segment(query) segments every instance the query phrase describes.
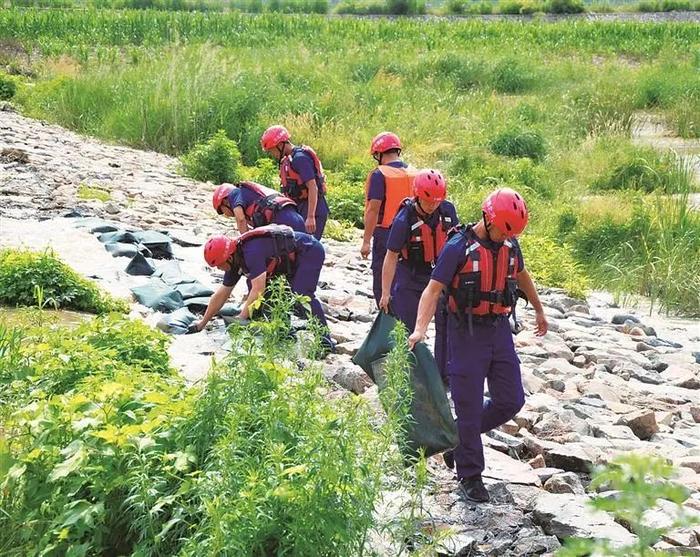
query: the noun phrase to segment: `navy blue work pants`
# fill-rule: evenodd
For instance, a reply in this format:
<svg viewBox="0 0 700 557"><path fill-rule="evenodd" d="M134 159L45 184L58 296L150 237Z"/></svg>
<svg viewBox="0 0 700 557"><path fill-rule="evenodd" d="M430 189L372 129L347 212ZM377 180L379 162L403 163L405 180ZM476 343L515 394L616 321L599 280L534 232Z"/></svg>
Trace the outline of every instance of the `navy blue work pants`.
<svg viewBox="0 0 700 557"><path fill-rule="evenodd" d="M290 205L282 208L274 215L272 222L276 224L290 226L294 231L306 233L304 218L297 212L295 207Z"/></svg>
<svg viewBox="0 0 700 557"><path fill-rule="evenodd" d="M373 278L373 292L375 300L378 306L382 293L382 268L387 249L387 242L389 234L389 228L382 228L377 226L373 233L371 267Z"/></svg>
<svg viewBox="0 0 700 557"><path fill-rule="evenodd" d="M314 242L314 245L310 246L304 251L298 253L296 268L294 274L288 281L293 292L310 297L311 314L316 317L322 325L327 326L326 318L319 300L315 296L315 292L318 282L321 270L325 259L325 252L321 242Z"/></svg>
<svg viewBox="0 0 700 557"><path fill-rule="evenodd" d="M455 406L459 436L459 446L454 450L458 479L469 478L482 474L485 466L481 434L496 428L514 417L524 404L524 392L521 378L519 361L515 351L511 329L507 319L499 319L494 324L474 322L472 336L465 324L459 322L454 315L449 314L447 327L448 371L452 396ZM484 379L488 382L490 398L484 399Z"/></svg>

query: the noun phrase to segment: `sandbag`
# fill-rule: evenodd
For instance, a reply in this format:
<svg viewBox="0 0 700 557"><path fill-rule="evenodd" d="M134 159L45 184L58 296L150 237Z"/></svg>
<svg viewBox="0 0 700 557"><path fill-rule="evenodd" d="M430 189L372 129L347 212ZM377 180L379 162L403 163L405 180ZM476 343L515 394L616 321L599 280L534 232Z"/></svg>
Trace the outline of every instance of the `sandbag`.
<svg viewBox="0 0 700 557"><path fill-rule="evenodd" d="M170 334L180 335L181 334L187 334L190 325L197 320L197 317L189 311L188 307L183 307L171 313L162 317L156 325L158 329Z"/></svg>
<svg viewBox="0 0 700 557"><path fill-rule="evenodd" d="M149 276L153 274L156 269L151 260L147 259L144 255L137 253L126 267L125 272L130 275L137 276Z"/></svg>
<svg viewBox="0 0 700 557"><path fill-rule="evenodd" d="M122 229L114 231L102 233L98 235L98 240L105 244L116 243L135 244L139 243L133 233Z"/></svg>
<svg viewBox="0 0 700 557"><path fill-rule="evenodd" d="M372 364L387 355L393 347L394 343L391 338L391 334L397 322L396 318L380 310L366 338L358 350L352 358L352 362L361 367L370 377L376 383L373 373Z"/></svg>
<svg viewBox="0 0 700 557"><path fill-rule="evenodd" d="M422 449L426 457L456 447L459 441L457 428L437 364L430 351L424 343L418 343L411 353L411 377L412 391L411 412L412 420L406 433L406 442L400 448L404 456L409 459L417 457ZM388 358L384 357L372 363L372 374L381 393L386 385L386 376L383 369Z"/></svg>
<svg viewBox="0 0 700 557"><path fill-rule="evenodd" d="M195 278L186 274L182 271L178 262L176 261L169 261L158 265L156 272L154 274L155 277L159 277L163 282L173 286L185 283L197 282Z"/></svg>
<svg viewBox="0 0 700 557"><path fill-rule="evenodd" d="M140 303L155 310L165 312L170 312L183 306L183 300L181 294L175 290L169 285L158 279L152 279L147 284L131 288L132 292Z"/></svg>
<svg viewBox="0 0 700 557"><path fill-rule="evenodd" d="M205 297L211 296L214 292L210 287L206 286L198 281L183 283L175 285L174 289L180 293L183 299Z"/></svg>
<svg viewBox="0 0 700 557"><path fill-rule="evenodd" d="M197 313L203 313L206 309L209 303L210 297L195 297L189 298L183 300L184 305L192 312Z"/></svg>
<svg viewBox="0 0 700 557"><path fill-rule="evenodd" d="M151 252L154 259L172 259L173 255L172 246L172 241L170 237L162 233L152 230L140 230L132 232L132 234L136 241L146 246Z"/></svg>
<svg viewBox="0 0 700 557"><path fill-rule="evenodd" d="M104 244L105 249L114 257L133 257L139 253L149 258L151 255L150 251L145 246L138 244L132 244L120 242L111 242Z"/></svg>

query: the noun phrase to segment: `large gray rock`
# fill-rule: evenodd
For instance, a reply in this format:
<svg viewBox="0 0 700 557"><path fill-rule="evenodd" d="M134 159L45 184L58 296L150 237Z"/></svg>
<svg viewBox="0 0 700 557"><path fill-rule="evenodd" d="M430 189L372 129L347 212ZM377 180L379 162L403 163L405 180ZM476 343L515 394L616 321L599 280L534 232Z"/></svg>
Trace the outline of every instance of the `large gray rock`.
<svg viewBox="0 0 700 557"><path fill-rule="evenodd" d="M551 493L561 494L566 493L580 495L584 495L585 491L579 478L574 472L564 472L553 476L545 482L544 487L545 490Z"/></svg>
<svg viewBox="0 0 700 557"><path fill-rule="evenodd" d="M586 445L579 443L568 443L570 444L560 445L550 450L545 450L545 460L548 466L565 470L565 471L589 473L593 467L599 463L601 459L601 454L598 450Z"/></svg>
<svg viewBox="0 0 700 557"><path fill-rule="evenodd" d="M538 347L542 352L537 353L546 353L549 357L556 358L561 358L569 362L573 360L574 354L561 336L555 333L549 333L543 337L539 337L535 335L534 331L527 330L520 333L516 338L516 346L519 350L520 347L533 346Z"/></svg>
<svg viewBox="0 0 700 557"><path fill-rule="evenodd" d="M541 486L540 479L532 468L526 463L514 459L502 453L484 446L484 452L486 468L482 475L487 478L506 481L511 483L536 486Z"/></svg>
<svg viewBox="0 0 700 557"><path fill-rule="evenodd" d="M654 412L649 410L640 410L631 414L622 416L615 425L623 425L627 426L631 429L635 436L642 440L648 439L655 433L659 431L656 421L656 417Z"/></svg>
<svg viewBox="0 0 700 557"><path fill-rule="evenodd" d="M658 385L664 383L666 380L655 371L646 369L636 364L629 362L625 362L612 368L611 372L627 380L632 377L643 383L654 384Z"/></svg>
<svg viewBox="0 0 700 557"><path fill-rule="evenodd" d="M545 493L537 499L533 513L533 517L536 523L540 525L547 534L553 535L562 540L569 537L594 538L608 539L615 548L635 543L637 538L622 526L616 523L611 515L603 512L594 510L589 504L589 500L586 496L577 495Z"/></svg>

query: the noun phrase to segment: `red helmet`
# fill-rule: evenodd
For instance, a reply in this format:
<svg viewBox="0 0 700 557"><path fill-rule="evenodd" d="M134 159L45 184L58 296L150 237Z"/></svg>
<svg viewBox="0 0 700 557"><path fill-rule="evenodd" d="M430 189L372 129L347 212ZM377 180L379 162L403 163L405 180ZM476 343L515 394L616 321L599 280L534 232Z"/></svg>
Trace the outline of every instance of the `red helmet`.
<svg viewBox="0 0 700 557"><path fill-rule="evenodd" d="M486 221L495 225L504 233L510 237L519 235L525 228L528 222L528 210L524 200L517 192L509 188L501 188L488 195L482 205L482 208Z"/></svg>
<svg viewBox="0 0 700 557"><path fill-rule="evenodd" d="M419 199L429 201L440 202L444 200L446 196L446 181L439 171L431 169L426 169L420 171L415 177L413 184L413 195Z"/></svg>
<svg viewBox="0 0 700 557"><path fill-rule="evenodd" d="M289 140L291 136L287 129L283 126L279 125L274 125L270 127L262 134L260 143L264 151L268 151L272 149L281 142Z"/></svg>
<svg viewBox="0 0 700 557"><path fill-rule="evenodd" d="M370 154L373 155L376 153L383 153L391 149L402 149L399 137L395 134L391 132L381 132L373 138L371 143Z"/></svg>
<svg viewBox="0 0 700 557"><path fill-rule="evenodd" d="M208 265L212 267L218 267L225 263L236 251L236 241L223 235L218 235L210 238L204 246L204 258Z"/></svg>
<svg viewBox="0 0 700 557"><path fill-rule="evenodd" d="M222 203L235 188L233 185L225 183L220 185L214 190L212 202L214 208L218 214L222 214L221 207Z"/></svg>

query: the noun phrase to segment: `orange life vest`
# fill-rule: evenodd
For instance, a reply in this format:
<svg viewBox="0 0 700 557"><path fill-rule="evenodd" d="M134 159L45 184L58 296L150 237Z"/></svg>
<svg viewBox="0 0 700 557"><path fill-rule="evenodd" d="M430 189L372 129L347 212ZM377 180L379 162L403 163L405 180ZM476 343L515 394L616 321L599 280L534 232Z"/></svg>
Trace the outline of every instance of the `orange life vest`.
<svg viewBox="0 0 700 557"><path fill-rule="evenodd" d="M419 271L432 269L448 238L448 232L454 225L451 216L445 213L442 204L438 207L438 221L434 229L419 216L415 199L409 198L402 202L401 207L407 207L409 211L410 236L408 242L401 251L401 259L407 262L412 269Z"/></svg>
<svg viewBox="0 0 700 557"><path fill-rule="evenodd" d="M308 198L308 188L302 181L300 176L293 168L291 162L294 155L301 151L305 153L311 157L313 161L315 170L315 178L318 190L321 194L326 194L326 181L325 176L321 162L314 150L310 147L303 145L293 147L292 153L282 158L280 162L279 172L282 188L281 186L282 193L295 201L304 200Z"/></svg>
<svg viewBox="0 0 700 557"><path fill-rule="evenodd" d="M243 275L248 275L249 271L242 256L242 248L245 243L255 238L273 238L275 247L274 255L266 261L266 278L283 274L289 275L293 270L297 253L296 243L293 229L285 225L271 224L250 230L236 238L236 248L234 254L234 266L240 268Z"/></svg>
<svg viewBox="0 0 700 557"><path fill-rule="evenodd" d="M389 228L400 207L403 200L413 195L413 182L418 170L411 167L396 167L388 165L379 165L377 168L385 178L385 197L383 205L383 214L380 214L376 227L385 228ZM369 189L372 172L366 178L365 196L367 209Z"/></svg>
<svg viewBox="0 0 700 557"><path fill-rule="evenodd" d="M512 314L518 295L517 287L518 259L513 243L507 239L495 254L481 243L470 226L457 228L458 233L464 235L465 262L453 279L449 289L448 306L449 310L461 318L465 315L469 316L471 326L471 316L506 316Z"/></svg>
<svg viewBox="0 0 700 557"><path fill-rule="evenodd" d="M255 228L270 224L276 213L281 209L288 206L296 206L296 203L291 199L272 189L250 181L243 181L238 183L238 187L244 188L258 195L259 199L244 209L247 221Z"/></svg>

